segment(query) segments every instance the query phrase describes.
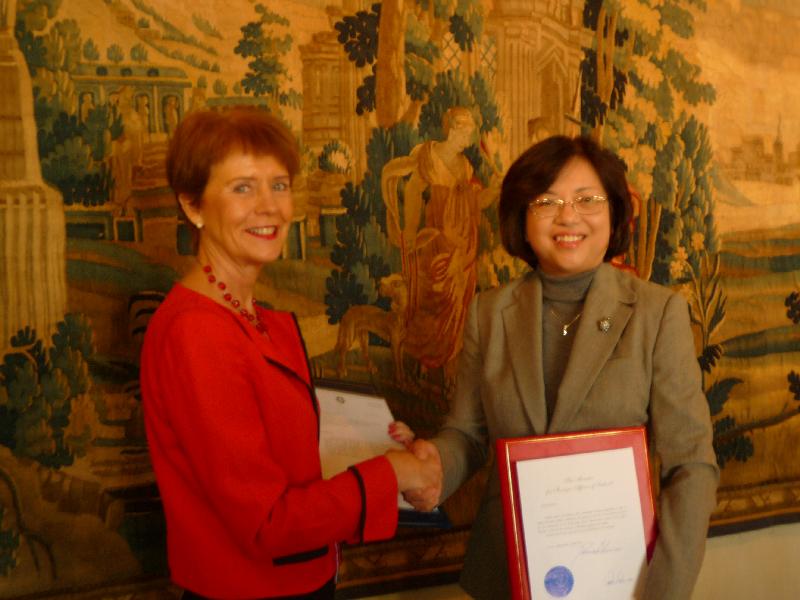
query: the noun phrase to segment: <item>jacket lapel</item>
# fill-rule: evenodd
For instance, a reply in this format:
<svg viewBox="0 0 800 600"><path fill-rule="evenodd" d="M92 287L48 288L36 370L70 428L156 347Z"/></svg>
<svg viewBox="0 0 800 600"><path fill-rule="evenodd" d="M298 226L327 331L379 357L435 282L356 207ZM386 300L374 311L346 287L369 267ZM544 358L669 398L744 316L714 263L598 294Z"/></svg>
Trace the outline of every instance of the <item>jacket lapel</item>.
<svg viewBox="0 0 800 600"><path fill-rule="evenodd" d="M540 279L532 274L519 285L513 295L513 301L502 310L506 346L505 351L509 359L517 388L524 409L530 421L534 433L544 433L547 425L547 413L544 394L544 387L541 356L542 342L541 324L542 320L542 300Z"/></svg>
<svg viewBox="0 0 800 600"><path fill-rule="evenodd" d="M295 339L295 335L299 335L299 328L294 334L294 321L287 318L285 323L276 319L267 317L267 324L269 332L268 338L257 331L255 327L249 327L242 324L245 333L249 336L266 360L285 370L302 381L306 386L310 386L311 381L307 361L303 351L302 340L299 345Z"/></svg>
<svg viewBox="0 0 800 600"><path fill-rule="evenodd" d="M547 431L551 433L568 431L572 420L580 408L599 373L612 354L633 311L636 294L626 283L626 277L609 264L602 264L598 270L588 292L566 369L559 389L555 410ZM607 331L603 331L603 325L608 325Z"/></svg>
<svg viewBox="0 0 800 600"><path fill-rule="evenodd" d="M179 304L188 303L192 305L201 305L207 308L213 306L215 311L221 311L234 321L237 325L254 344L265 359L287 371L311 387L311 377L303 340L295 317L291 314L260 310L260 316L269 328L269 339L263 335L237 315L208 297L178 282L172 290L180 296ZM298 335L300 344L296 343Z"/></svg>

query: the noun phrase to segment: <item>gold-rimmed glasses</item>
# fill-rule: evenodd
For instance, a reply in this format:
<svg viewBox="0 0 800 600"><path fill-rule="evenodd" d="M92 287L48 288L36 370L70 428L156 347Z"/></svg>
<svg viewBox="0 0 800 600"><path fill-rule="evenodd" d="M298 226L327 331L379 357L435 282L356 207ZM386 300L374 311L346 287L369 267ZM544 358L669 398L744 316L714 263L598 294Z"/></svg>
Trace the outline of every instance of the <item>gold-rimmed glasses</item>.
<svg viewBox="0 0 800 600"><path fill-rule="evenodd" d="M566 200L555 197L543 197L529 202L528 209L536 218L550 218L556 216L567 204L571 204L573 208L578 214L585 215L596 214L600 212L607 201L607 197L602 195L586 195Z"/></svg>

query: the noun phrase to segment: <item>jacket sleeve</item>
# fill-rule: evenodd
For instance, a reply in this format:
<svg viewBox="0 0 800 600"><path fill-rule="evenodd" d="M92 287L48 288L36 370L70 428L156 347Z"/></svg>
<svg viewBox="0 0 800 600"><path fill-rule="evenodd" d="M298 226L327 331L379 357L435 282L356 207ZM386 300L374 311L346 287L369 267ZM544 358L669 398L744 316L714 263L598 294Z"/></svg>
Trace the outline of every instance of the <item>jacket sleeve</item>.
<svg viewBox="0 0 800 600"><path fill-rule="evenodd" d="M189 312L176 317L156 345L157 362L143 356L143 376L156 399L145 410L153 435L151 447L169 454L168 463L159 474L168 481L162 482L187 496L186 505L196 502L217 515L241 549L249 555L275 557L305 552L337 541L386 538L393 536L397 521L397 481L386 457L377 457L356 465L352 470L322 481L319 466L316 423L306 382L281 368L244 355L241 336L234 335L230 321L218 315L197 317ZM308 403L303 412L281 415L279 423L271 422L275 414L265 412L263 395L295 395ZM296 457L287 458L287 451L270 438L270 427L288 428ZM295 467L304 474L302 485L290 482Z"/></svg>
<svg viewBox="0 0 800 600"><path fill-rule="evenodd" d="M715 506L719 473L712 445L712 430L708 405L702 389L701 373L697 362L686 302L675 293L666 303L654 349L650 407L651 438L660 463L660 492L658 498L658 537L647 575L644 598L648 600L684 600L690 597L702 563L710 515Z"/></svg>
<svg viewBox="0 0 800 600"><path fill-rule="evenodd" d="M477 470L485 464L488 456L488 439L486 419L481 398L482 357L479 337L478 316L478 306L480 295L471 300L463 332L463 346L458 362L455 393L451 409L440 431L431 441L439 449L444 475L442 501L448 497Z"/></svg>
<svg viewBox="0 0 800 600"><path fill-rule="evenodd" d="M369 542L391 538L395 535L398 519L398 491L396 477L388 460L381 456L357 464L348 469L356 478L360 495L360 509L358 525L355 534L344 540L350 543Z"/></svg>

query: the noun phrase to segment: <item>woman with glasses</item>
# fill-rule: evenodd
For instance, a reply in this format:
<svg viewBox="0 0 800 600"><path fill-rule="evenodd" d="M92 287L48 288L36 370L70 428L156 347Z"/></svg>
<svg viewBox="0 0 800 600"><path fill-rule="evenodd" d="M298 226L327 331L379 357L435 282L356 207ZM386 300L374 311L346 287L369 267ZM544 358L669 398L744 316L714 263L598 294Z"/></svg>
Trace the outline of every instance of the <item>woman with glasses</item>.
<svg viewBox="0 0 800 600"><path fill-rule="evenodd" d="M645 577L643 598L689 599L701 564L710 513L714 506L718 475L708 406L702 388L687 305L680 295L609 265L610 260L626 251L630 239L631 201L622 160L589 139L552 136L532 146L515 161L504 178L499 206L500 228L506 251L526 261L532 269L526 276L503 287L480 293L471 303L465 326L454 401L443 428L432 441L418 440L413 444L416 454L440 459L444 473L443 486L406 494L418 508L430 508L446 498L486 462L495 439L647 424L651 448L660 462L660 492L658 502L659 537ZM510 598L497 467L492 464L484 497L475 521L461 579L462 586L475 598Z"/></svg>

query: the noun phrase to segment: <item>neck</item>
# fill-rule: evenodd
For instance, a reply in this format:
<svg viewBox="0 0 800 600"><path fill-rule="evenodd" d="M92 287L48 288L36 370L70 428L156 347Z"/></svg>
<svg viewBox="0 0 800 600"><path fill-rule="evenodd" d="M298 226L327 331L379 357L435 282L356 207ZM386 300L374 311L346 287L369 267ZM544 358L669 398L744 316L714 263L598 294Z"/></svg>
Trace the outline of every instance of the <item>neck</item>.
<svg viewBox="0 0 800 600"><path fill-rule="evenodd" d="M229 259L201 249L198 251L197 262L187 274L183 280L184 284L223 305L229 305L224 299L225 292L229 293L235 298L239 300L242 306L250 308L254 297L254 291L260 269L253 267L241 267L232 263ZM211 267L211 271L215 280L214 282L209 281L209 274L203 270L207 266ZM220 288L219 283L224 283L225 289Z"/></svg>
<svg viewBox="0 0 800 600"><path fill-rule="evenodd" d="M449 160L461 154L462 149L453 142L448 139L434 144L436 151L443 160Z"/></svg>
<svg viewBox="0 0 800 600"><path fill-rule="evenodd" d="M588 290L599 267L585 272L564 276L553 276L539 270L540 279L542 283L542 293L544 299L565 302L574 302L583 301L587 294Z"/></svg>

